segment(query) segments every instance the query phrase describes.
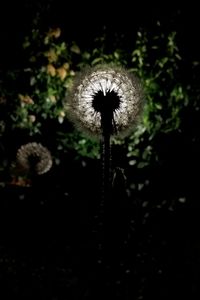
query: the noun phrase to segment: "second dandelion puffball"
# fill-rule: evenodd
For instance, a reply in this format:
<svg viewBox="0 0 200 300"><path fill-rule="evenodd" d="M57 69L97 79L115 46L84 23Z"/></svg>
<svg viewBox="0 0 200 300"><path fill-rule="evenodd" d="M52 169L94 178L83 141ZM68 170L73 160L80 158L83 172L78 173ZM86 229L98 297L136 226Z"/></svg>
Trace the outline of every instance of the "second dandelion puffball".
<svg viewBox="0 0 200 300"><path fill-rule="evenodd" d="M44 174L50 170L52 166L52 158L50 153L48 149L39 143L33 142L32 143L28 143L24 145L23 145L18 149L16 159L18 164L24 171L31 172L38 175Z"/></svg>

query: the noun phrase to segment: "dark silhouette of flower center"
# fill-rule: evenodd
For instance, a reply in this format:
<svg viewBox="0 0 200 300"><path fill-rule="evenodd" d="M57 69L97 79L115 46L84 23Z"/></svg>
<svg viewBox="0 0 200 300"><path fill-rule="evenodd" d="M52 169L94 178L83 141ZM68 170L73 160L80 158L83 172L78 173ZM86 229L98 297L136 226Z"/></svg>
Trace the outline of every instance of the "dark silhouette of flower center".
<svg viewBox="0 0 200 300"><path fill-rule="evenodd" d="M37 165L40 161L41 160L39 156L38 158L38 155L34 154L30 154L28 158L28 159L30 166L30 167L33 171Z"/></svg>
<svg viewBox="0 0 200 300"><path fill-rule="evenodd" d="M94 96L92 105L95 111L101 114L101 127L104 133L112 134L115 129L113 128L114 122L113 114L116 109L119 109L120 105L120 98L116 92L114 91L109 91L104 94L103 91L98 91Z"/></svg>
<svg viewBox="0 0 200 300"><path fill-rule="evenodd" d="M100 115L109 114L113 112L120 107L120 98L117 93L113 91L109 91L104 95L105 94L101 91L98 91L94 96L93 103L93 107L97 113L98 112L102 114Z"/></svg>

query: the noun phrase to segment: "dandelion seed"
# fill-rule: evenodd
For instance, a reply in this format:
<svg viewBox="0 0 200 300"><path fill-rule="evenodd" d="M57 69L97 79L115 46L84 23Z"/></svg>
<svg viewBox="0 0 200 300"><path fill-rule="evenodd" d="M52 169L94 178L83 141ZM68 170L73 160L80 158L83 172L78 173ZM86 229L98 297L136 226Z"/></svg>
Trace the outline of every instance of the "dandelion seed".
<svg viewBox="0 0 200 300"><path fill-rule="evenodd" d="M34 143L28 143L24 145L21 146L17 152L16 160L20 167L26 171L36 173L34 174L40 175L45 173L49 171L52 166L52 158L50 153L48 149L40 144L41 143L32 142Z"/></svg>

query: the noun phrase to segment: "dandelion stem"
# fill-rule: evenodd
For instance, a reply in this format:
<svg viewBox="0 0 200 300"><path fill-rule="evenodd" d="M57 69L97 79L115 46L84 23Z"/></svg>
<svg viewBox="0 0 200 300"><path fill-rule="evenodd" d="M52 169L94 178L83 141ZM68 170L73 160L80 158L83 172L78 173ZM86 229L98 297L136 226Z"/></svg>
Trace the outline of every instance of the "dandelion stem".
<svg viewBox="0 0 200 300"><path fill-rule="evenodd" d="M102 158L103 172L102 181L103 179L102 186L102 199L105 204L109 199L111 195L111 158L110 139L110 134L105 134L103 135L102 148Z"/></svg>
<svg viewBox="0 0 200 300"><path fill-rule="evenodd" d="M105 265L109 259L110 255L109 256L110 250L110 241L112 234L112 210L113 202L112 198L111 177L112 172L111 167L111 151L110 138L113 130L112 126L113 110L105 110L101 112L102 139L102 159L103 169L102 196L103 212L104 210L103 217L103 247L105 256L103 256L104 261Z"/></svg>
<svg viewBox="0 0 200 300"><path fill-rule="evenodd" d="M105 99L108 98L104 96L100 97L102 98L100 103L104 103L103 104L101 108L101 124L103 140L103 149L102 153L103 169L103 197L104 201L108 202L111 196L111 156L110 141L110 137L113 131L112 121L113 119L113 110L112 106L108 107L106 105L109 99Z"/></svg>

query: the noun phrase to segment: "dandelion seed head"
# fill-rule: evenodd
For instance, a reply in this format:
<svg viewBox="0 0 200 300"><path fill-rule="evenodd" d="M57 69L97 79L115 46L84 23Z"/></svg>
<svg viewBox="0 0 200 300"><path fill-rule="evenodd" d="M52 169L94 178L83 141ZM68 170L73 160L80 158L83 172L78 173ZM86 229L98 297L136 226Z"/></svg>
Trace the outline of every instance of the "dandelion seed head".
<svg viewBox="0 0 200 300"><path fill-rule="evenodd" d="M41 175L47 172L51 169L52 165L52 158L50 153L48 149L40 144L41 143L31 142L33 143L28 143L24 145L23 145L18 149L16 158L17 162L21 168L28 172L33 172L38 175Z"/></svg>
<svg viewBox="0 0 200 300"><path fill-rule="evenodd" d="M142 90L139 81L132 75L122 68L109 66L101 66L87 70L84 74L82 74L75 80L70 99L68 110L72 120L84 130L94 135L100 135L102 132L102 116L110 113L112 120L112 130L111 134L116 135L121 133L125 134L136 122L141 109L141 105L143 98Z"/></svg>

